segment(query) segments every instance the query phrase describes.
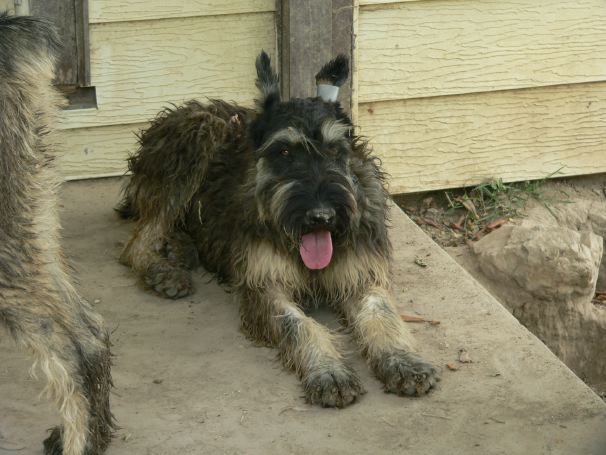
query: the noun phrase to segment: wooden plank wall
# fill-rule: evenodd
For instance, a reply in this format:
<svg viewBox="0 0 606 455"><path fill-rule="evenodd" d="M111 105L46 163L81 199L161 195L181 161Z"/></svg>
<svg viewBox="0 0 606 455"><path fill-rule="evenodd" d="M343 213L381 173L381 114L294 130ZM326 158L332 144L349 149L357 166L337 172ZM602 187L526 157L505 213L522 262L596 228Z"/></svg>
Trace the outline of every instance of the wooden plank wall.
<svg viewBox="0 0 606 455"><path fill-rule="evenodd" d="M0 11L2 12L6 11L10 14L14 14L14 0L0 0Z"/></svg>
<svg viewBox="0 0 606 455"><path fill-rule="evenodd" d="M124 174L127 154L135 150L136 141L135 133L146 125L162 107L194 98L219 97L248 105L252 104L256 92L255 85L254 59L261 49L267 50L272 56L276 56L275 0L134 0L89 0L90 23L91 84L96 88L98 108L68 110L63 112L60 126L63 130L65 150L58 163L59 170L66 179L73 179Z"/></svg>
<svg viewBox="0 0 606 455"><path fill-rule="evenodd" d="M395 193L413 192L472 185L495 178L511 181L541 178L561 168L561 176L606 172L606 8L603 0L435 0L415 1L360 0L356 25L356 74L355 97L359 104L356 118L362 134L368 136L392 177L390 190Z"/></svg>

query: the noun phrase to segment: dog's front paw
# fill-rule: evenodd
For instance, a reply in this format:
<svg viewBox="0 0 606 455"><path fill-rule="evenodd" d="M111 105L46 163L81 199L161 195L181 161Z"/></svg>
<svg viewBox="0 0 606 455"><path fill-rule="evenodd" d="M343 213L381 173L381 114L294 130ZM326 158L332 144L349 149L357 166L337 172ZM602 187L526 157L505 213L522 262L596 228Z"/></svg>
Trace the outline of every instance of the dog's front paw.
<svg viewBox="0 0 606 455"><path fill-rule="evenodd" d="M377 376L384 384L386 392L394 393L403 396L420 396L426 394L433 388L440 379L439 370L416 355L405 351L397 352L386 354L372 363Z"/></svg>
<svg viewBox="0 0 606 455"><path fill-rule="evenodd" d="M144 277L145 284L159 294L170 299L178 299L190 295L193 291L193 287L191 273L187 270L173 266L167 263L158 263L149 267Z"/></svg>
<svg viewBox="0 0 606 455"><path fill-rule="evenodd" d="M200 265L200 262L197 249L191 238L186 234L182 232L175 232L167 239L164 248L165 249L164 254L170 264L176 267L192 270L196 268Z"/></svg>
<svg viewBox="0 0 606 455"><path fill-rule="evenodd" d="M361 395L366 393L359 379L353 370L342 366L331 370L323 369L319 371L310 373L303 381L307 401L311 404L318 404L324 407L333 407L342 408L352 403Z"/></svg>

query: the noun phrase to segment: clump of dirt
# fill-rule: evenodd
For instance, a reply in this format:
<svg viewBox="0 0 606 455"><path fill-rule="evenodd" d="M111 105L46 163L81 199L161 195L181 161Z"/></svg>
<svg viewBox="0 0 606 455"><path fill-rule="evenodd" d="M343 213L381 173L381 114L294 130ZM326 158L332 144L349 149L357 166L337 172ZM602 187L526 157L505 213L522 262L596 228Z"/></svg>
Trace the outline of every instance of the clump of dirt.
<svg viewBox="0 0 606 455"><path fill-rule="evenodd" d="M538 337L601 396L606 399L606 358L603 347L606 339L606 261L603 257L603 239L606 235L606 174L589 177L508 184L497 180L474 188L393 197L397 204L429 235L509 309L515 317ZM498 233L491 234L504 226L508 227Z"/></svg>

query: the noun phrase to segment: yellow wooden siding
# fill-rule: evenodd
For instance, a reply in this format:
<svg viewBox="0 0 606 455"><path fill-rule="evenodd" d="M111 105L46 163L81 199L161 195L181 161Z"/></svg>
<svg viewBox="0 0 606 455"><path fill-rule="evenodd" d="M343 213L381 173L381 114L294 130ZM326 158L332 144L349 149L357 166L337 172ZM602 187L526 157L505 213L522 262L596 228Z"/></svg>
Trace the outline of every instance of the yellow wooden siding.
<svg viewBox="0 0 606 455"><path fill-rule="evenodd" d="M92 25L90 33L92 85L96 86L98 109L66 111L63 117L62 127L66 129L104 125L134 123L147 121L163 107L171 103L180 103L193 97L218 97L246 104L251 104L256 94L254 60L259 51L263 48L275 55L275 26L272 12L255 14L212 16L152 21L122 22Z"/></svg>
<svg viewBox="0 0 606 455"><path fill-rule="evenodd" d="M126 159L128 155L136 150L137 140L135 133L146 127L147 123L117 125L67 130L63 131L60 137L62 144L63 153L59 153L57 160L57 167L61 175L68 180L92 177L123 175L126 169Z"/></svg>
<svg viewBox="0 0 606 455"><path fill-rule="evenodd" d="M561 168L561 176L606 172L606 83L584 84L431 98L370 103L359 105L359 121L362 133L368 137L391 176L390 190L394 193L423 191L472 185L497 177L510 181L541 178Z"/></svg>
<svg viewBox="0 0 606 455"><path fill-rule="evenodd" d="M216 0L181 2L179 8L173 10L178 4L172 0L141 2L121 2L110 0L96 0L91 3L90 45L91 59L91 82L96 89L98 109L64 110L60 124L66 146L57 163L59 172L67 179L120 175L125 171L125 157L136 150L136 140L133 132L141 128L165 106L195 98L218 97L250 106L256 96L254 59L262 48L276 56L276 34L273 2L255 0L251 2L238 1L220 2ZM261 12L241 14L227 14L259 8ZM140 20L167 14L173 17L154 20Z"/></svg>
<svg viewBox="0 0 606 455"><path fill-rule="evenodd" d="M360 6L371 5L378 5L396 3L410 2L419 1L430 1L428 0L359 0L359 4Z"/></svg>
<svg viewBox="0 0 606 455"><path fill-rule="evenodd" d="M0 0L0 12L6 11L10 14L14 14L14 0Z"/></svg>
<svg viewBox="0 0 606 455"><path fill-rule="evenodd" d="M92 0L89 4L89 23L96 23L158 19L198 16L266 12L275 10L275 0L127 0Z"/></svg>
<svg viewBox="0 0 606 455"><path fill-rule="evenodd" d="M606 4L604 0L554 0L548 1L526 0L434 0L405 2L360 8L357 36L359 102L402 99L605 80L606 76Z"/></svg>

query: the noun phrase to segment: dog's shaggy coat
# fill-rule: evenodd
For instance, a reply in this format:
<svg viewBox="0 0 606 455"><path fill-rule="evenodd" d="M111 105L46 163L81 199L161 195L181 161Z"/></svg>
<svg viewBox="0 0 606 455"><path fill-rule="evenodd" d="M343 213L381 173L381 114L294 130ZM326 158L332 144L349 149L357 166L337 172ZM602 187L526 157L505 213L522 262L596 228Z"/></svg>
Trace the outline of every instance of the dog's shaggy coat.
<svg viewBox="0 0 606 455"><path fill-rule="evenodd" d="M19 344L33 353L38 367L48 379L47 393L57 402L64 424L55 428L44 442L45 453L55 455L94 455L102 453L110 441L113 423L109 407L109 396L111 385L109 339L100 317L75 290L59 244L59 224L56 208L56 182L53 170L51 131L57 109L62 100L51 84L53 78L55 55L58 49L58 37L47 22L26 17L11 17L0 13L0 195L0 319Z"/></svg>
<svg viewBox="0 0 606 455"><path fill-rule="evenodd" d="M389 296L391 246L387 235L388 196L384 186L384 175L366 143L354 135L351 122L337 102L326 102L319 98L280 100L277 75L272 71L269 57L263 52L256 61L260 97L254 111L216 100L204 104L194 101L162 112L140 138L140 151L128 160L132 176L119 209L123 215L138 218L134 233L122 255L122 261L132 267L149 287L168 298L179 298L192 292L190 270L200 262L240 296L242 326L252 338L277 347L285 365L294 369L302 379L308 402L340 408L354 401L364 390L355 372L347 365L330 331L303 313L306 305L322 302L334 306L355 335L374 372L389 391L402 395L423 395L435 385L438 371L411 352L411 339ZM348 76L348 60L342 56L324 66L316 79L338 85Z"/></svg>

